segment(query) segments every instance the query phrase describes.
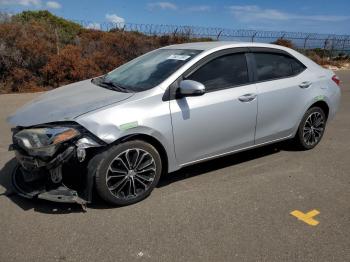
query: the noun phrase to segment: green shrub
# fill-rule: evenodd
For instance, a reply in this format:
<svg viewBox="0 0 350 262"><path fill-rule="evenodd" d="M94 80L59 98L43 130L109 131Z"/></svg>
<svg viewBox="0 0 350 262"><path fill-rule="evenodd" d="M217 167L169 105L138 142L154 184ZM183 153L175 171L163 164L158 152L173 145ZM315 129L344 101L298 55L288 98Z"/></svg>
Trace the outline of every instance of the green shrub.
<svg viewBox="0 0 350 262"><path fill-rule="evenodd" d="M13 16L12 21L21 23L26 24L34 22L39 23L47 27L49 31L54 31L59 36L57 36L62 44L67 44L72 43L76 36L83 28L78 24L59 17L52 14L48 11L44 10L40 10L38 11L25 11Z"/></svg>

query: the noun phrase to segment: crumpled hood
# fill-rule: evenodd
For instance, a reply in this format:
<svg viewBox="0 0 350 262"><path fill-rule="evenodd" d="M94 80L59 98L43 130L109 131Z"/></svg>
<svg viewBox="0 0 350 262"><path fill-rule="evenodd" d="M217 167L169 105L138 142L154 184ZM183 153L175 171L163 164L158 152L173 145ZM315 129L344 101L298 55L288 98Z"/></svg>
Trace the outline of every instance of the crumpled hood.
<svg viewBox="0 0 350 262"><path fill-rule="evenodd" d="M92 84L90 79L64 86L45 93L16 111L16 113L10 116L7 120L12 126L30 126L52 122L61 121L69 121L83 114L127 99L133 95L132 93L124 93L111 90Z"/></svg>

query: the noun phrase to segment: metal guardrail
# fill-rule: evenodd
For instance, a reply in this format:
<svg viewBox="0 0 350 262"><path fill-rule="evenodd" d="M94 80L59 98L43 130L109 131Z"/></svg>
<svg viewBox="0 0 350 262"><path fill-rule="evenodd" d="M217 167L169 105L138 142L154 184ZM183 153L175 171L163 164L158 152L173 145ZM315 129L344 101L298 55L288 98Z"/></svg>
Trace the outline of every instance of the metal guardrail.
<svg viewBox="0 0 350 262"><path fill-rule="evenodd" d="M166 35L172 35L194 37L201 37L210 38L216 40L227 40L257 42L272 42L278 39L284 39L292 41L295 46L300 49L306 49L319 48L336 52L350 53L350 35L325 34L315 33L276 31L244 30L241 30L222 28L200 27L192 26L166 25L160 24L145 24L123 23L98 23L100 30L108 31L112 29L116 29L126 31L134 31L146 34L147 35L155 35L159 36ZM92 22L78 20L73 22L78 23L84 27L88 27L93 24Z"/></svg>

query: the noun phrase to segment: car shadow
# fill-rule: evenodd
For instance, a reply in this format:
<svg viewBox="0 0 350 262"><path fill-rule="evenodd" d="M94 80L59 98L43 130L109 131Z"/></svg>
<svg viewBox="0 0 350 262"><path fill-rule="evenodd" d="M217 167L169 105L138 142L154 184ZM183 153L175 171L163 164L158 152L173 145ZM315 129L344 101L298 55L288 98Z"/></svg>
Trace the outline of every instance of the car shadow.
<svg viewBox="0 0 350 262"><path fill-rule="evenodd" d="M246 162L263 157L269 155L277 153L284 149L286 145L281 143L277 144L269 145L253 149L222 157L192 165L181 169L172 173L170 173L162 177L161 178L156 188L160 188L176 182L182 180L194 177L203 174L217 170L236 165L241 163Z"/></svg>
<svg viewBox="0 0 350 262"><path fill-rule="evenodd" d="M17 163L16 159L12 157L12 159L8 161L0 171L0 185L5 188L5 192L0 193L0 197L6 197L9 199L24 211L33 210L37 212L49 214L64 214L71 213L84 212L81 206L67 203L57 203L49 202L44 200L36 199L27 199L20 196L16 194L12 186L11 179L11 175Z"/></svg>
<svg viewBox="0 0 350 262"><path fill-rule="evenodd" d="M283 142L254 149L222 157L186 167L178 171L162 176L156 188L161 188L176 182L180 181L213 171L236 165L241 163L246 162L283 151L295 151L294 146L289 143ZM4 187L6 191L0 194L0 197L6 197L18 206L25 211L31 210L42 213L51 214L64 214L85 212L83 208L78 204L58 203L37 199L28 199L18 196L13 189L11 182L11 175L17 163L14 157L5 164L3 168L0 171L0 185ZM94 192L93 197L93 202L88 205L88 209L102 209L117 208L112 206L105 202Z"/></svg>

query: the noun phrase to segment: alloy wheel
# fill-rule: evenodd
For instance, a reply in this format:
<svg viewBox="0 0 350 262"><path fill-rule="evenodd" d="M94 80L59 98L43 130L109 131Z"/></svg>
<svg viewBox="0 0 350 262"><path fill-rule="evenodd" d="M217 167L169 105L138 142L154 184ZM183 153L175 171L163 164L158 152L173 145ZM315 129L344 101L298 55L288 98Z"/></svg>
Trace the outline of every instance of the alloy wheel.
<svg viewBox="0 0 350 262"><path fill-rule="evenodd" d="M325 125L325 120L321 113L319 112L312 112L308 117L305 122L303 129L303 137L304 141L308 146L312 146L318 143L322 136L324 131Z"/></svg>
<svg viewBox="0 0 350 262"><path fill-rule="evenodd" d="M133 148L124 151L112 160L107 171L106 178L107 189L117 198L123 200L127 200L135 198L143 194L148 190L155 178L156 174L156 165L154 159L151 154L144 150L137 148Z"/></svg>

